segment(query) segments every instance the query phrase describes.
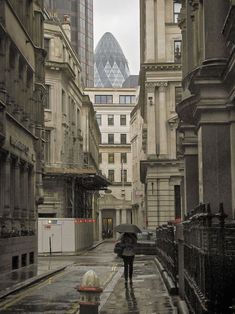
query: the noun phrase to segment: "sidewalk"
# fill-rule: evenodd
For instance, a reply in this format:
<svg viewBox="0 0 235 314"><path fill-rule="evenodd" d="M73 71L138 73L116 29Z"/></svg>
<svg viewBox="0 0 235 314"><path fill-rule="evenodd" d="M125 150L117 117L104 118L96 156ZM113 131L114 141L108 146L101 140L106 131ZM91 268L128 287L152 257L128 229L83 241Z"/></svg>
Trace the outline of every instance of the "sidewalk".
<svg viewBox="0 0 235 314"><path fill-rule="evenodd" d="M68 258L63 260L56 259L56 256L66 256L66 255L62 254L55 254L50 258L49 254L42 255L43 257L38 256L38 262L37 266L33 265L19 269L3 275L0 275L0 299L1 299L12 293L17 291L30 285L38 282L44 279L49 277L54 274L63 270L68 266L72 264L71 256L75 256L78 254L82 254L83 252L71 254L67 255ZM83 251L92 250L104 242L103 240L101 241L94 242L93 246Z"/></svg>
<svg viewBox="0 0 235 314"><path fill-rule="evenodd" d="M133 284L125 286L123 275L123 269L120 278L114 287L107 288L103 293L101 300L100 314L147 314L164 314L177 313L177 310L173 304L172 300L162 279L159 271L155 264L154 260L139 261L136 259L134 266L134 271ZM102 299L107 292L111 293L106 302L107 303L102 304Z"/></svg>

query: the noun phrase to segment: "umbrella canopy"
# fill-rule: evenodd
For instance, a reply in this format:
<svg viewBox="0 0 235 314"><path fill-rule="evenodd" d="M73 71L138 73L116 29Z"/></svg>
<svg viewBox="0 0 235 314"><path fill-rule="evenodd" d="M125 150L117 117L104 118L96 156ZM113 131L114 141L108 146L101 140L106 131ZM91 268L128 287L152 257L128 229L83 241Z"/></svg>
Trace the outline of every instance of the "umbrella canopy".
<svg viewBox="0 0 235 314"><path fill-rule="evenodd" d="M136 225L132 224L127 224L127 223L125 224L121 224L117 226L114 228L116 232L123 233L140 233L141 231Z"/></svg>

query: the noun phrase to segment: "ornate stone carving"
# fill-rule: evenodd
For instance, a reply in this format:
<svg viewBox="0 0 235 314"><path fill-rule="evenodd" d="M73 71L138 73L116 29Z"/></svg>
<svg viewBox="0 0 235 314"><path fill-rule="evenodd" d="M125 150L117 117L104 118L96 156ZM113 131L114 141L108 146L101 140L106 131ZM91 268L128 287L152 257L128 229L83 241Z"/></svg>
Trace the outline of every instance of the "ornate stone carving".
<svg viewBox="0 0 235 314"><path fill-rule="evenodd" d="M146 81L145 86L148 91L152 90L154 91L156 87L166 87L168 86L168 82L166 81L159 81L155 82L147 82Z"/></svg>

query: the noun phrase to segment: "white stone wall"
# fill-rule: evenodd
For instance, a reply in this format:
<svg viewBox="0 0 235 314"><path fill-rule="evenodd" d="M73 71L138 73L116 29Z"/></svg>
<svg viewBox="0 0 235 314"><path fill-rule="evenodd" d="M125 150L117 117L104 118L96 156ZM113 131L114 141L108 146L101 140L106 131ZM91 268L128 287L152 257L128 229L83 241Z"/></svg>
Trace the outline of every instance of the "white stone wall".
<svg viewBox="0 0 235 314"><path fill-rule="evenodd" d="M50 24L45 22L45 38L50 39L48 61L46 66L45 79L47 85L49 85L49 108L45 109L45 128L50 131L50 150L49 154L50 158L47 162L48 166L59 167L63 166L67 167L72 166L81 167L83 162L83 153L80 145L81 141L78 136L81 134L81 119L80 119L82 107L82 93L80 83L80 64L69 42L62 29L59 25ZM58 63L57 68L54 62ZM64 65L65 60L68 63ZM63 68L67 66L67 70Z"/></svg>
<svg viewBox="0 0 235 314"><path fill-rule="evenodd" d="M140 88L143 96L140 100L140 106L145 124L144 129L148 132L144 149L146 156L141 158L146 163L141 169L141 178L146 188L146 202L145 207L147 218L147 227L153 229L157 226L175 218L175 185L180 185L182 173L181 170L181 162L177 160L176 149L176 131L178 124L178 118L175 109L175 87L181 86L182 73L181 72L181 66L175 58L175 53L174 49L175 41L181 41L181 32L178 26L174 21L173 0L146 0L141 3L141 61L145 66L145 80L143 84ZM151 67L147 64L151 62Z"/></svg>

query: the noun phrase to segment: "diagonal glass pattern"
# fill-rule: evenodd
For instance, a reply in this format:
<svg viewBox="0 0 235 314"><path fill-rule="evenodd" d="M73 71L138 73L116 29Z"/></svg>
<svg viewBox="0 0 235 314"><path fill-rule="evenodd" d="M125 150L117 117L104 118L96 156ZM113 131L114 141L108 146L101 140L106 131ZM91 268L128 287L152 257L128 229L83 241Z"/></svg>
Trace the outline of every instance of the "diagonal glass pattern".
<svg viewBox="0 0 235 314"><path fill-rule="evenodd" d="M95 51L94 62L94 81L95 87L122 87L123 82L130 76L129 70L128 63L118 42L112 34L107 31L102 37L98 43Z"/></svg>

